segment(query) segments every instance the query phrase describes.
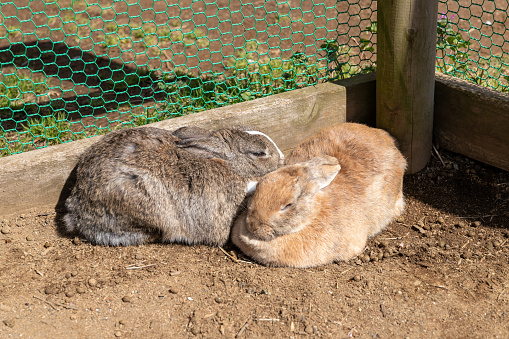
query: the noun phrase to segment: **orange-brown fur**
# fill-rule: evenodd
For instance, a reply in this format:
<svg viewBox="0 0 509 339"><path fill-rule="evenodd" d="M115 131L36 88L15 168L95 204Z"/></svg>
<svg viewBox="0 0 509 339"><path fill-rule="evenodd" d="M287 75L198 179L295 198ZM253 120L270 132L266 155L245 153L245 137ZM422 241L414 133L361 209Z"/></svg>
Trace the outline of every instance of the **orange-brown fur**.
<svg viewBox="0 0 509 339"><path fill-rule="evenodd" d="M329 263L336 260L347 260L361 253L365 246L367 239L381 231L389 222L403 212L402 180L406 165L406 161L397 148L393 139L387 132L358 124L344 123L323 130L299 145L286 160L286 166L268 174L260 180L257 189L248 205L248 211L238 218L232 232L232 241L245 253L263 264L277 266L306 267ZM321 155L328 155L337 159L341 168L332 183L308 197L306 192L311 192L316 179L307 177L308 160ZM291 202L295 204L282 212L281 207Z"/></svg>

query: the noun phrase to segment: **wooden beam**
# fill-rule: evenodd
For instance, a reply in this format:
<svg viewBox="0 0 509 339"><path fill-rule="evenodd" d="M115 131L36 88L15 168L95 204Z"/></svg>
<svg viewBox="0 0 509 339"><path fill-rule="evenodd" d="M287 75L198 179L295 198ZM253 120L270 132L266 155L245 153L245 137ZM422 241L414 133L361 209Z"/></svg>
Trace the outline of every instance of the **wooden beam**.
<svg viewBox="0 0 509 339"><path fill-rule="evenodd" d="M378 2L378 8L376 110L376 126L390 132L399 142L402 153L406 156L409 164L408 173L414 173L422 169L430 159L432 143L433 107L435 65L438 4L438 0L386 0Z"/></svg>
<svg viewBox="0 0 509 339"><path fill-rule="evenodd" d="M172 130L185 125L194 125L213 129L235 125L250 125L270 135L286 154L305 138L315 134L323 128L346 120L346 92L344 87L329 82L306 88L221 108L154 123L151 126ZM21 213L31 208L46 207L54 208L67 196L66 183L81 153L102 137L98 136L86 139L10 156L0 159L0 216L16 213Z"/></svg>
<svg viewBox="0 0 509 339"><path fill-rule="evenodd" d="M349 78L333 82L344 87L346 91L346 120L349 122L353 122L362 123L375 128L376 122L376 74L374 71L373 73L357 75Z"/></svg>
<svg viewBox="0 0 509 339"><path fill-rule="evenodd" d="M436 81L434 132L438 144L442 147L505 170L509 172L509 96L505 93L484 87L456 78L437 73Z"/></svg>

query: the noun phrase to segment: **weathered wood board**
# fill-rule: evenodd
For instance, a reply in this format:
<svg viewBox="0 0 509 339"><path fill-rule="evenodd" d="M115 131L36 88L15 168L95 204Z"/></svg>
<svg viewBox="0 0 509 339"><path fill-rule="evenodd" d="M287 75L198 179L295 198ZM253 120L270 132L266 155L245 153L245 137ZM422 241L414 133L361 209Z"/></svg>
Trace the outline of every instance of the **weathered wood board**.
<svg viewBox="0 0 509 339"><path fill-rule="evenodd" d="M251 101L176 118L151 124L151 126L172 130L185 125L194 125L213 129L235 125L247 125L252 126L270 135L286 154L303 139L316 133L322 128L346 121L346 91L344 87L329 82L306 88ZM0 215L20 213L31 208L47 206L55 207L59 201L65 184L80 154L88 147L99 140L101 136L91 138L11 156L0 159Z"/></svg>
<svg viewBox="0 0 509 339"><path fill-rule="evenodd" d="M336 81L335 83L344 87L346 91L346 120L350 122L356 122L365 124L374 127L376 124L376 73L371 73L359 75L350 78Z"/></svg>
<svg viewBox="0 0 509 339"><path fill-rule="evenodd" d="M434 115L434 132L437 143L444 148L470 157L480 161L509 171L509 95L504 93L473 84L456 78L436 73Z"/></svg>
<svg viewBox="0 0 509 339"><path fill-rule="evenodd" d="M392 0L378 2L377 79L376 87L377 91L376 126L390 132L399 142L401 151L408 161L407 173L415 173L425 167L431 155L432 143L433 115L433 99L436 52L437 20L438 0Z"/></svg>

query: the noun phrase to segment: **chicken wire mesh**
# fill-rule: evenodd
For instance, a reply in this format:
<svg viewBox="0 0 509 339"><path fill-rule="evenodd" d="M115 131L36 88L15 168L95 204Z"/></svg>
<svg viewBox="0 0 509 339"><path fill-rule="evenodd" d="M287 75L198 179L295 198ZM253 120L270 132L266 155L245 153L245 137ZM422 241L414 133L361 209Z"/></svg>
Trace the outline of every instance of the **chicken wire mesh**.
<svg viewBox="0 0 509 339"><path fill-rule="evenodd" d="M439 0L439 15L437 29L438 40L437 45L437 56L436 69L441 72L467 80L483 86L505 92L509 92L509 23L508 16L509 0L465 0L453 1Z"/></svg>
<svg viewBox="0 0 509 339"><path fill-rule="evenodd" d="M136 126L177 116L261 97L318 83L334 77L346 77L358 72L375 55L370 51L361 52L358 45L367 26L376 18L376 6L369 1L301 0L277 1L215 0L131 0L125 1L77 0L0 1L0 65L1 69L0 100L0 155L3 156L105 133L118 128Z"/></svg>
<svg viewBox="0 0 509 339"><path fill-rule="evenodd" d="M125 1L101 0L0 0L0 157L105 133L115 129L135 126L244 101L375 70L376 66L376 1L366 0L129 0ZM437 48L437 70L501 90L507 91L508 58L507 0L448 1L440 0Z"/></svg>

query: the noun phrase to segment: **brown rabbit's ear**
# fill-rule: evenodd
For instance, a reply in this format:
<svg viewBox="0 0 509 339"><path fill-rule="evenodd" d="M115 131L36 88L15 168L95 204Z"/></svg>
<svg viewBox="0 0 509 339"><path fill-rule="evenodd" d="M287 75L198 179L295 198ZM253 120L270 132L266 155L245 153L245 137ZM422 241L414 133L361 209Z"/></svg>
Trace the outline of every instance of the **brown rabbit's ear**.
<svg viewBox="0 0 509 339"><path fill-rule="evenodd" d="M320 156L312 159L307 162L307 164L309 167L309 175L310 179L318 185L320 190L327 187L333 180L339 172L341 168L338 161L335 157L327 156Z"/></svg>

